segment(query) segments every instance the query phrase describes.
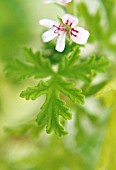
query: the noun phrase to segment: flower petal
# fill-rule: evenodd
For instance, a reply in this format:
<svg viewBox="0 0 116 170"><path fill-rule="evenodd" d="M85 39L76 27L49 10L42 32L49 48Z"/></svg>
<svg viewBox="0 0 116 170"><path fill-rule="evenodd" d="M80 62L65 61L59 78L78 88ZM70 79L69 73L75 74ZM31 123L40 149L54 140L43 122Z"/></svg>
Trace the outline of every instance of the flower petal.
<svg viewBox="0 0 116 170"><path fill-rule="evenodd" d="M53 25L59 26L59 23L49 19L44 19L46 18L42 19L39 21L39 24L46 27L51 28L53 27Z"/></svg>
<svg viewBox="0 0 116 170"><path fill-rule="evenodd" d="M87 41L89 36L89 32L83 28L81 27L76 27L73 29L78 31L78 33L72 32L75 34L73 35L72 33L72 35L70 34L72 40L78 44L86 44ZM73 36L75 35L76 35L77 36Z"/></svg>
<svg viewBox="0 0 116 170"><path fill-rule="evenodd" d="M57 3L64 4L64 5L72 1L73 0L44 0L44 3L51 3L56 2Z"/></svg>
<svg viewBox="0 0 116 170"><path fill-rule="evenodd" d="M44 3L49 3L54 2L54 0L43 0Z"/></svg>
<svg viewBox="0 0 116 170"><path fill-rule="evenodd" d="M66 4L72 1L73 0L56 0L60 2L58 3L65 4Z"/></svg>
<svg viewBox="0 0 116 170"><path fill-rule="evenodd" d="M58 34L54 33L54 30L52 29L49 30L43 33L42 38L44 42L48 42L58 36L56 35Z"/></svg>
<svg viewBox="0 0 116 170"><path fill-rule="evenodd" d="M62 19L64 24L67 24L71 26L71 27L75 27L78 23L78 19L74 16L70 14L67 14L63 15Z"/></svg>
<svg viewBox="0 0 116 170"><path fill-rule="evenodd" d="M64 32L60 34L60 37L59 35L56 43L56 50L60 52L64 51L65 45L66 32Z"/></svg>

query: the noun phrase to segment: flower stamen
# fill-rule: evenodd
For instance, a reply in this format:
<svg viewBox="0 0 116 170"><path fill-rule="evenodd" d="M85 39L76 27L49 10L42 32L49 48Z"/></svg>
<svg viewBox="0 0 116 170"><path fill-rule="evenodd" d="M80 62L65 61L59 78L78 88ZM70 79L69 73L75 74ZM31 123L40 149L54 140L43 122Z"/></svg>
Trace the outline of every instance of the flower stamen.
<svg viewBox="0 0 116 170"><path fill-rule="evenodd" d="M53 25L53 28L55 28L54 33L58 34L59 37L60 35L59 31L60 32L61 31L65 31L65 28L61 27L61 23L59 26Z"/></svg>
<svg viewBox="0 0 116 170"><path fill-rule="evenodd" d="M75 37L77 37L77 33L80 31L78 31L73 28L72 28L70 32L70 34L74 36Z"/></svg>
<svg viewBox="0 0 116 170"><path fill-rule="evenodd" d="M72 26L72 21L71 23L68 19L65 24L68 25Z"/></svg>

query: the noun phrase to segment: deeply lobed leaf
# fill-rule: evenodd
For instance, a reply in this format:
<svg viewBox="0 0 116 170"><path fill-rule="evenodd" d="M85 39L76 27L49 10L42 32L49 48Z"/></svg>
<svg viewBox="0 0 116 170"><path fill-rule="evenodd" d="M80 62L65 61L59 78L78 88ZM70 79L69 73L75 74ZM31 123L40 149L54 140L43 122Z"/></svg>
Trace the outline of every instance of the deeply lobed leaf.
<svg viewBox="0 0 116 170"><path fill-rule="evenodd" d="M21 92L20 97L25 98L27 99L25 100L27 100L31 99L34 100L43 94L46 94L47 92L47 88L48 86L46 85L48 84L42 81L40 81L38 85L34 87L29 87L24 91Z"/></svg>
<svg viewBox="0 0 116 170"><path fill-rule="evenodd" d="M60 74L60 70L66 70L70 68L70 67L76 63L77 63L77 62L80 57L80 51L79 46L77 46L73 49L75 50L71 53L69 57L65 56L62 60L59 65L59 72Z"/></svg>
<svg viewBox="0 0 116 170"><path fill-rule="evenodd" d="M47 133L51 133L52 129L58 136L61 136L67 134L67 133L64 129L63 125L62 125L60 120L60 116L67 120L71 119L72 116L70 112L69 113L69 109L66 105L66 104L60 96L61 93L66 96L69 97L72 102L76 102L82 104L83 104L84 100L84 97L80 89L74 88L72 83L67 82L60 77L56 75L46 82L40 81L41 82L37 86L29 88L26 89L28 90L23 91L20 96L25 98L28 100L30 99L34 100L38 97L43 94L46 94L46 100L45 102L41 108L41 110L38 115L37 118L38 125L42 128L46 126L46 129Z"/></svg>
<svg viewBox="0 0 116 170"><path fill-rule="evenodd" d="M44 59L43 59L40 52L33 53L31 49L25 48L24 52L25 58L26 59L20 60L16 60L8 66L7 67L6 71L8 75L16 78L17 79L21 80L29 77L42 78L50 76L53 73L51 65L49 61L50 60Z"/></svg>
<svg viewBox="0 0 116 170"><path fill-rule="evenodd" d="M83 81L87 82L87 83L91 81L91 79L93 71L96 72L104 72L108 66L109 64L109 60L107 58L103 57L92 56L93 57L90 57L86 60L82 61L79 63L74 64L69 67L67 67L67 65L62 66L64 67L60 67L59 72L62 76L69 78L80 79Z"/></svg>
<svg viewBox="0 0 116 170"><path fill-rule="evenodd" d="M61 79L58 81L60 82L59 85L59 89L65 96L69 97L72 102L77 103L75 102L82 104L84 103L84 97L82 93L82 90L77 88L74 88L73 83L71 82L67 82Z"/></svg>

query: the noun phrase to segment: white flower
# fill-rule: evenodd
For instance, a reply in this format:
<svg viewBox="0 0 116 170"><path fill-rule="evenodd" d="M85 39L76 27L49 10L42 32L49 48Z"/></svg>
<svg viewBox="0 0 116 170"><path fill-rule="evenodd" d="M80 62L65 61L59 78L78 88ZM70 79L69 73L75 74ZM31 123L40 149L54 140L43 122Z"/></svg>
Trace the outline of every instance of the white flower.
<svg viewBox="0 0 116 170"><path fill-rule="evenodd" d="M64 5L72 1L73 0L44 0L44 3L53 3L51 2L58 3Z"/></svg>
<svg viewBox="0 0 116 170"><path fill-rule="evenodd" d="M40 25L50 28L50 30L46 31L47 32L43 33L42 38L44 42L48 42L56 37L58 37L56 44L56 50L60 52L62 52L64 50L65 46L65 41L66 35L69 35L70 37L75 43L80 44L85 44L87 41L89 36L89 32L83 28L75 25L79 24L78 23L78 19L75 17L69 14L64 14L61 20L59 18L60 22L56 22L52 20L48 19L42 19L39 21Z"/></svg>

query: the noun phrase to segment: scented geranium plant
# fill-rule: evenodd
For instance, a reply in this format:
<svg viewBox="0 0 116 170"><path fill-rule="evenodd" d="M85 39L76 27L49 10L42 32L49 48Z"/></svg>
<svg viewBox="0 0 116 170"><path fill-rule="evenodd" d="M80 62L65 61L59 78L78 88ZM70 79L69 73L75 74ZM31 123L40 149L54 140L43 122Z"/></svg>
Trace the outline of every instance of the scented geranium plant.
<svg viewBox="0 0 116 170"><path fill-rule="evenodd" d="M65 125L66 121L72 119L73 113L71 112L77 112L73 109L75 105L79 107L84 104L87 95L91 89L92 82L98 73L106 72L105 71L109 64L107 57L100 56L93 54L85 58L81 54L81 49L85 47L91 37L92 32L85 27L83 28L79 23L79 17L75 15L73 6L75 6L74 1L68 0L45 0L46 3L54 2L62 5L65 12L64 16L58 16L56 21L46 18L41 19L39 22L40 25L45 27L48 29L42 35L42 39L45 44L43 46L43 50L35 52L30 48L24 48L24 56L21 60L17 60L7 68L7 73L11 76L13 76L19 80L23 80L32 77L38 80L38 84L33 87L29 87L21 92L20 96L28 100L36 100L39 96L44 95L46 96L45 102L42 106L40 111L37 116L36 121L40 129L46 128L46 132L50 134L53 130L57 136L62 136L68 133L65 129ZM56 36L57 38L56 43L55 40Z"/></svg>

